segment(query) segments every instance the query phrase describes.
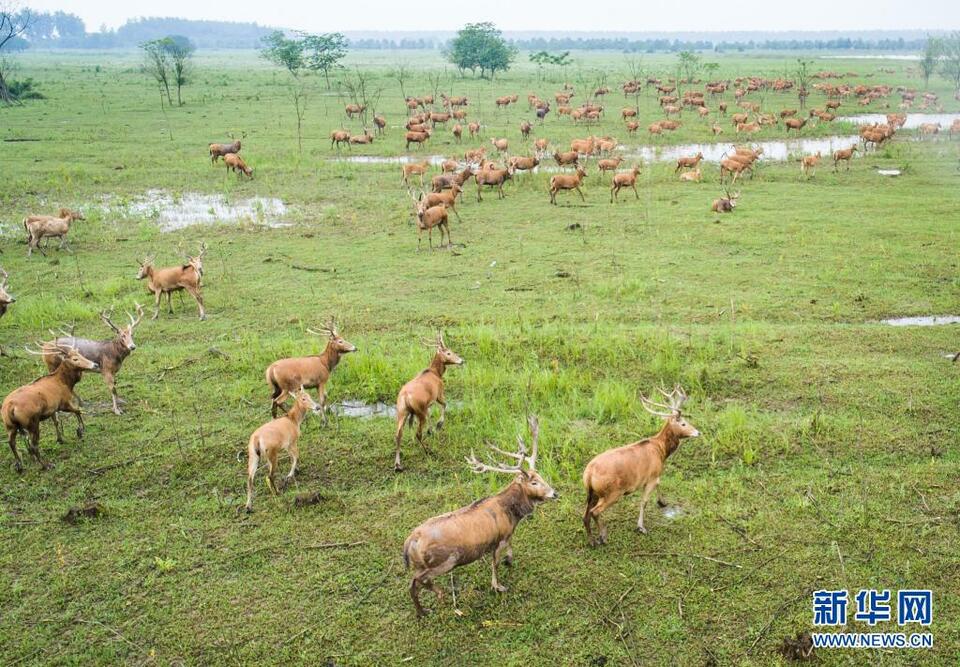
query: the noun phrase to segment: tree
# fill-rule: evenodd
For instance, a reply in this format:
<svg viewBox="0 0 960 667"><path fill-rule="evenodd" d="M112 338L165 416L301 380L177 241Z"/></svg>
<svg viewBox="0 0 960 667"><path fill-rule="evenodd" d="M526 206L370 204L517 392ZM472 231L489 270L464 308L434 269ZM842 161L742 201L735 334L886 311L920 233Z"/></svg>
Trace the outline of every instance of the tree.
<svg viewBox="0 0 960 667"><path fill-rule="evenodd" d="M178 105L183 106L181 91L182 87L187 83L187 79L191 66L191 61L195 48L188 38L181 36L171 36L164 39L164 47L169 55L171 66L172 77L177 90Z"/></svg>
<svg viewBox="0 0 960 667"><path fill-rule="evenodd" d="M165 91L169 105L173 106L170 88L171 64L171 58L165 43L167 38L151 40L143 43L139 46L144 52L144 70L156 80L162 91Z"/></svg>
<svg viewBox="0 0 960 667"><path fill-rule="evenodd" d="M797 66L794 72L794 76L797 88L797 92L800 108L804 109L806 99L809 93L807 86L810 77L808 68L813 62L797 58Z"/></svg>
<svg viewBox="0 0 960 667"><path fill-rule="evenodd" d="M685 50L678 53L678 67L684 79L691 83L696 79L702 65L700 56L694 52Z"/></svg>
<svg viewBox="0 0 960 667"><path fill-rule="evenodd" d="M500 31L490 22L468 24L458 32L456 37L452 39L446 52L447 59L461 71L470 70L474 75L479 68L481 78L486 78L488 73L492 79L498 71L508 70L517 53L516 49L504 40Z"/></svg>
<svg viewBox="0 0 960 667"><path fill-rule="evenodd" d="M306 104L306 88L300 77L305 65L303 40L287 38L282 31L275 31L263 38L260 53L261 57L287 70L292 78L290 93L293 101L296 115L298 146L299 152L302 157L302 123L305 116Z"/></svg>
<svg viewBox="0 0 960 667"><path fill-rule="evenodd" d="M552 65L558 67L564 67L569 66L572 62L569 51L553 54L545 50L529 54L529 60L538 66L538 80L542 80L543 76L543 70L545 65Z"/></svg>
<svg viewBox="0 0 960 667"><path fill-rule="evenodd" d="M401 90L401 95L405 103L407 97L405 89L405 83L411 74L410 66L405 61L399 61L390 72L390 77L397 81Z"/></svg>
<svg viewBox="0 0 960 667"><path fill-rule="evenodd" d="M924 79L925 87L929 87L929 80L936 70L938 62L939 53L939 41L933 38L928 38L923 56L919 62L921 73Z"/></svg>
<svg viewBox="0 0 960 667"><path fill-rule="evenodd" d="M954 32L949 35L938 40L938 56L940 64L940 74L954 85L955 94L960 94L960 32Z"/></svg>
<svg viewBox="0 0 960 667"><path fill-rule="evenodd" d="M303 59L306 67L311 70L323 72L327 88L330 88L330 72L340 66L340 61L347 55L347 39L342 33L331 33L319 35L300 33L301 37L300 41Z"/></svg>
<svg viewBox="0 0 960 667"><path fill-rule="evenodd" d="M22 41L21 35L29 30L33 22L33 16L28 9L18 13L14 4L0 4L0 104L9 105L18 103L18 97L10 88L5 73L9 73L12 65L8 58L7 53L20 45Z"/></svg>

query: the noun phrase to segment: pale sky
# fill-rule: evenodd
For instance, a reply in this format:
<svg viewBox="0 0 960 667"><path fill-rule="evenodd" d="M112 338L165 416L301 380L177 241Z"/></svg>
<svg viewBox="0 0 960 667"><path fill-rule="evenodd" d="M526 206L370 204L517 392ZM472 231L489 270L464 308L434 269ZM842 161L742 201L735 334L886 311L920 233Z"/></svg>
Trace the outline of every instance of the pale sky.
<svg viewBox="0 0 960 667"><path fill-rule="evenodd" d="M88 31L97 30L102 23L113 29L134 16L173 16L194 19L252 21L265 25L319 32L362 30L453 30L468 22L491 20L504 30L560 30L689 31L909 29L960 29L960 0L780 0L768 1L680 0L673 2L634 0L603 0L595 4L578 0L476 0L472 2L405 2L401 0L362 0L354 3L341 0L275 0L264 2L224 0L21 0L20 4L43 10L62 10L77 14L86 22Z"/></svg>

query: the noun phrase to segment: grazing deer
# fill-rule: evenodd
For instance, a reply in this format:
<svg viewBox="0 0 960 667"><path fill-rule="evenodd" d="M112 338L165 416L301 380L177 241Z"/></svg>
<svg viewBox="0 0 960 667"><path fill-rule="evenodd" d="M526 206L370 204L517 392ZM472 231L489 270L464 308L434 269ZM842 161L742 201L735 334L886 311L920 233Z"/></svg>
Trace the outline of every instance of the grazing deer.
<svg viewBox="0 0 960 667"><path fill-rule="evenodd" d="M0 268L0 289L0 318L4 315L9 305L15 303L16 299L8 292L8 274L4 269Z"/></svg>
<svg viewBox="0 0 960 667"><path fill-rule="evenodd" d="M840 161L845 161L847 170L850 168L850 160L852 159L854 152L858 150L857 145L853 145L846 149L839 149L833 153L834 167L834 172L838 171L837 166Z"/></svg>
<svg viewBox="0 0 960 667"><path fill-rule="evenodd" d="M61 207L58 216L42 215L32 215L23 219L23 225L27 233L28 257L32 255L34 249L38 250L42 255L46 255L44 248L40 246L41 240L51 238L60 238L59 250L67 249L72 252L67 243L66 237L70 230L71 224L76 221L84 221L85 217L78 211L74 211Z"/></svg>
<svg viewBox="0 0 960 667"><path fill-rule="evenodd" d="M726 197L715 199L712 204L711 211L718 213L728 213L733 211L737 204L737 200L740 195L739 191L733 195L725 190Z"/></svg>
<svg viewBox="0 0 960 667"><path fill-rule="evenodd" d="M539 503L559 497L557 493L536 470L539 430L537 418L532 416L528 420L531 433L532 447L529 456L523 438L518 438L518 452L510 453L491 445L492 450L514 459L514 463L482 463L472 454L466 460L474 473L495 472L515 475L513 481L497 494L452 512L431 518L413 530L404 543L403 556L405 567L414 569L409 591L419 618L427 613L419 599L421 589L428 588L436 594L439 602L444 594L434 580L457 567L471 563L492 552L492 588L497 592L504 592L508 589L498 581L498 567L501 562L512 566L513 559L511 540L518 523L533 512Z"/></svg>
<svg viewBox="0 0 960 667"><path fill-rule="evenodd" d="M63 434L55 413L59 411L74 413L78 422L77 437L82 439L85 428L83 423L80 402L74 391L74 387L80 380L84 370L98 371L97 363L86 358L75 349L62 346L63 361L54 372L16 389L7 396L0 407L0 414L8 436L9 445L14 457L16 471L20 474L23 470L22 460L16 446L16 438L19 433L28 436L28 450L42 468L47 469L52 467L42 459L39 449L40 422L47 419L53 420L57 434L57 443L63 443ZM31 354L44 355L43 349L36 351L26 348Z"/></svg>
<svg viewBox="0 0 960 667"><path fill-rule="evenodd" d="M271 404L271 415L275 418L288 397L300 389L316 388L319 404L323 410L323 421L327 424L326 409L327 396L325 387L332 373L344 355L357 351L356 347L344 339L337 330L336 322L332 319L317 331L306 329L310 334L328 338L325 348L320 354L300 357L285 358L274 362L265 370L265 378L272 391Z"/></svg>
<svg viewBox="0 0 960 667"><path fill-rule="evenodd" d="M396 408L397 418L395 437L395 460L394 469L398 472L402 471L400 452L404 423L411 426L414 418L418 420L416 439L426 449L423 443L423 429L429 415L430 408L435 401L441 408L441 415L435 426L437 431L441 430L445 420L446 404L444 389L444 373L448 365L462 365L465 361L446 346L442 333L438 332L435 341L425 342L429 347L435 347L435 353L430 366L404 385L398 393Z"/></svg>
<svg viewBox="0 0 960 667"><path fill-rule="evenodd" d="M576 164L576 173L572 175L568 174L558 174L551 177L550 182L550 203L556 205L556 195L559 191L566 190L574 190L581 196L581 200L585 202L585 198L580 187L587 174L584 168L580 164Z"/></svg>
<svg viewBox="0 0 960 667"><path fill-rule="evenodd" d="M239 155L231 153L224 156L224 163L228 171L232 171L236 173L238 178L245 175L252 179L253 177L253 169L249 167Z"/></svg>
<svg viewBox="0 0 960 667"><path fill-rule="evenodd" d="M63 349L76 349L84 357L96 363L111 394L113 412L117 415L123 414L118 404L125 402L117 395L115 378L127 356L137 348L132 334L143 318L144 312L142 306L136 303L136 319L128 312L129 324L121 328L112 322L108 313L101 311L100 316L103 322L115 333L115 337L109 340L92 340L69 335L60 337L43 346L43 360L51 374L64 360Z"/></svg>
<svg viewBox="0 0 960 667"><path fill-rule="evenodd" d="M637 524L637 531L647 533L644 523L644 510L650 496L659 483L666 459L678 448L682 439L698 437L700 432L682 416L681 407L688 398L678 384L671 393L662 392L667 398L669 405L654 402L641 395L641 403L645 410L665 419L663 426L655 436L624 446L606 451L593 458L587 465L583 474L583 482L587 492L586 509L582 520L591 546L607 542L607 527L600 520L600 514L617 502L622 496L627 495L642 487L643 491ZM595 539L591 530L591 519L596 525L600 535Z"/></svg>
<svg viewBox="0 0 960 667"><path fill-rule="evenodd" d="M815 155L803 156L800 161L800 166L801 174L809 178L815 175L815 170L821 159L821 153L819 150Z"/></svg>
<svg viewBox="0 0 960 667"><path fill-rule="evenodd" d="M286 414L262 425L251 435L248 446L247 498L245 509L247 513L253 512L254 481L261 458L266 459L267 469L266 484L274 496L278 493L274 478L277 467L277 459L280 451L288 451L291 461L290 470L286 476L284 486L294 477L299 457L298 442L301 424L308 414L322 412L322 406L315 402L305 389L301 388L294 393L294 405Z"/></svg>
<svg viewBox="0 0 960 667"><path fill-rule="evenodd" d="M635 165L628 171L614 174L611 189L611 204L615 199L618 200L618 194L621 189L625 187L629 187L634 191L636 199L640 199L636 187L636 181L640 171L640 165Z"/></svg>
<svg viewBox="0 0 960 667"><path fill-rule="evenodd" d="M137 275L138 280L147 279L147 288L155 297L155 310L151 319L157 319L159 314L161 296L166 294L169 314L173 313L171 300L173 292L185 290L196 300L199 311L199 318L202 322L206 318L201 289L201 280L203 273L202 260L207 247L205 243L201 243L199 255L189 257L187 263L179 266L156 269L153 265L154 258L150 257L139 263L140 269Z"/></svg>

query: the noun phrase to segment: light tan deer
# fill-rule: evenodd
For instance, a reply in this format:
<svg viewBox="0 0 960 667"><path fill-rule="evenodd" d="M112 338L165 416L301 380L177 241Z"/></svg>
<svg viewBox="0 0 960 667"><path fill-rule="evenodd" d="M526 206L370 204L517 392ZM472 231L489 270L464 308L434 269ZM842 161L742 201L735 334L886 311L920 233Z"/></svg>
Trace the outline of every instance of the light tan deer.
<svg viewBox="0 0 960 667"><path fill-rule="evenodd" d="M140 269L137 275L138 280L147 279L147 288L155 297L155 310L151 319L157 319L159 314L161 295L167 295L168 312L172 314L172 293L181 290L185 290L196 300L199 311L199 318L202 322L206 318L201 289L201 280L203 273L202 260L207 248L205 243L201 243L199 255L189 257L187 263L179 266L158 269L153 266L153 258L147 258L140 263Z"/></svg>

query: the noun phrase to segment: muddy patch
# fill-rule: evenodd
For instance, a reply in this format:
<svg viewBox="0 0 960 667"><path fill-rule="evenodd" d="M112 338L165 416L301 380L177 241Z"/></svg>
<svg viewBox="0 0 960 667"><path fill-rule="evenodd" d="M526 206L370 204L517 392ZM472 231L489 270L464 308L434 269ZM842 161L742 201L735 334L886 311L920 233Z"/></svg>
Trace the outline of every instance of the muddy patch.
<svg viewBox="0 0 960 667"><path fill-rule="evenodd" d="M92 502L79 506L70 507L66 513L62 518L63 521L74 526L84 520L99 518L105 514L105 507L101 504L96 502Z"/></svg>
<svg viewBox="0 0 960 667"><path fill-rule="evenodd" d="M948 129L955 119L960 119L960 113L907 113L905 123L902 128L909 130L918 128L921 124L928 123L939 123L942 129ZM863 114L861 115L837 117L836 122L845 122L859 125L879 123L883 124L888 122L885 114Z"/></svg>
<svg viewBox="0 0 960 667"><path fill-rule="evenodd" d="M396 410L395 406L383 402L367 403L355 400L345 400L330 407L334 415L350 418L370 419L375 417L396 418Z"/></svg>
<svg viewBox="0 0 960 667"><path fill-rule="evenodd" d="M229 201L221 194L185 193L176 196L165 190L150 190L124 207L128 214L148 217L156 221L163 232L170 232L194 225L223 223L230 224L259 224L271 227L290 226L284 219L288 212L287 206L278 198L256 197Z"/></svg>
<svg viewBox="0 0 960 667"><path fill-rule="evenodd" d="M897 318L893 318L881 320L881 323L893 326L934 326L956 324L960 324L960 316L948 316L918 316Z"/></svg>

